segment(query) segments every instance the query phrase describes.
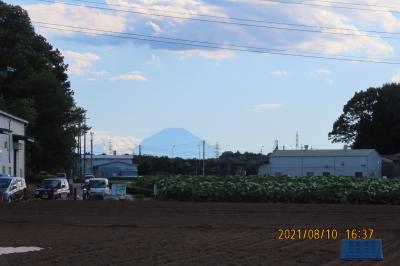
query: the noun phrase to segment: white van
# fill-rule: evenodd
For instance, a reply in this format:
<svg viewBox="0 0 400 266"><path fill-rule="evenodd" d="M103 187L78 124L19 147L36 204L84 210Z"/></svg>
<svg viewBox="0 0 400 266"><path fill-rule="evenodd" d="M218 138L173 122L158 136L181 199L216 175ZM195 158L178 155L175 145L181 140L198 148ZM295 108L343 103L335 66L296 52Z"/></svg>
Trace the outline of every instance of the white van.
<svg viewBox="0 0 400 266"><path fill-rule="evenodd" d="M6 175L0 175L0 202L2 201L3 202L10 203L13 201L22 199L26 198L26 183L24 178L18 177L13 177Z"/></svg>
<svg viewBox="0 0 400 266"><path fill-rule="evenodd" d="M89 180L88 188L89 188L88 192L89 196L89 199L104 199L104 196L111 193L110 192L109 183L107 178L93 178Z"/></svg>

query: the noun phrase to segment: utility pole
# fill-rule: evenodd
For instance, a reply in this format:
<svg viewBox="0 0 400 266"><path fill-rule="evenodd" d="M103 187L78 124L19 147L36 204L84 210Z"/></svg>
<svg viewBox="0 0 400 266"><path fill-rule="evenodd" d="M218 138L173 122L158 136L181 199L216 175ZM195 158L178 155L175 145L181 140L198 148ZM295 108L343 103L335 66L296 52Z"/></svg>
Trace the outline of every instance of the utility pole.
<svg viewBox="0 0 400 266"><path fill-rule="evenodd" d="M299 150L299 135L297 130L296 135L296 150Z"/></svg>
<svg viewBox="0 0 400 266"><path fill-rule="evenodd" d="M79 177L82 177L82 162L81 145L81 132L82 134L81 124L79 124L78 133L79 131L78 136L78 147L79 161L78 159L79 163Z"/></svg>
<svg viewBox="0 0 400 266"><path fill-rule="evenodd" d="M93 140L94 132L90 132L91 138L91 173L93 173Z"/></svg>
<svg viewBox="0 0 400 266"><path fill-rule="evenodd" d="M200 141L198 144L198 155L196 169L196 176L199 175L200 169L201 152L200 149Z"/></svg>
<svg viewBox="0 0 400 266"><path fill-rule="evenodd" d="M205 140L203 140L203 178L205 175Z"/></svg>
<svg viewBox="0 0 400 266"><path fill-rule="evenodd" d="M143 155L142 154L142 145L139 145L139 156Z"/></svg>
<svg viewBox="0 0 400 266"><path fill-rule="evenodd" d="M83 133L84 143L84 147L83 151L84 149L83 162L83 173L87 172L86 171L86 129Z"/></svg>
<svg viewBox="0 0 400 266"><path fill-rule="evenodd" d="M260 152L260 161L262 161L263 155L263 150L264 146L262 144Z"/></svg>

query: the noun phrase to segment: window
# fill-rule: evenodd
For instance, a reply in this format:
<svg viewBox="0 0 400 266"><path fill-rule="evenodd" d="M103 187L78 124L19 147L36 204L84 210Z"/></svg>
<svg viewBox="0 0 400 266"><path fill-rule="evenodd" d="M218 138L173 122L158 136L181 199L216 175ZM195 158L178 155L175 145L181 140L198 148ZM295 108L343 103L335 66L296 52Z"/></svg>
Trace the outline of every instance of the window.
<svg viewBox="0 0 400 266"><path fill-rule="evenodd" d="M275 177L281 177L282 176L282 172L275 172Z"/></svg>
<svg viewBox="0 0 400 266"><path fill-rule="evenodd" d="M325 177L329 177L330 176L330 172L326 171L328 172L323 172L323 176Z"/></svg>
<svg viewBox="0 0 400 266"><path fill-rule="evenodd" d="M11 167L9 167L9 173L10 177L12 175L11 171L12 173Z"/></svg>
<svg viewBox="0 0 400 266"><path fill-rule="evenodd" d="M307 172L306 176L307 174L307 177L312 177L316 174L314 172L310 171L311 172Z"/></svg>
<svg viewBox="0 0 400 266"><path fill-rule="evenodd" d="M363 172L355 172L355 177L362 178L363 176Z"/></svg>
<svg viewBox="0 0 400 266"><path fill-rule="evenodd" d="M8 147L8 142L6 140L4 143L4 149L6 149L7 151Z"/></svg>
<svg viewBox="0 0 400 266"><path fill-rule="evenodd" d="M6 170L5 166L2 166L2 173L5 174L6 174Z"/></svg>

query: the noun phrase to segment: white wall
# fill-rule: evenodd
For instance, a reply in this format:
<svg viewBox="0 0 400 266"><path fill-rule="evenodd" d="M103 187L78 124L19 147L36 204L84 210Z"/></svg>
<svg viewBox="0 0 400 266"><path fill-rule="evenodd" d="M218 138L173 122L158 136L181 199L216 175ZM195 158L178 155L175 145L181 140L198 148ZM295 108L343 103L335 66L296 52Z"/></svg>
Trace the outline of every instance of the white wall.
<svg viewBox="0 0 400 266"><path fill-rule="evenodd" d="M307 176L307 172L312 172L316 176L322 176L324 172L328 172L333 176L355 176L356 172L362 172L364 177L381 177L381 160L380 155L376 153L371 153L369 157L365 156L327 157L315 157L311 156L297 157L270 157L269 174L273 176L278 172L282 173L283 175L296 176Z"/></svg>
<svg viewBox="0 0 400 266"><path fill-rule="evenodd" d="M377 152L372 152L368 158L368 177L373 178L378 178L382 177L382 160L380 156Z"/></svg>
<svg viewBox="0 0 400 266"><path fill-rule="evenodd" d="M14 143L12 138L12 134L25 135L25 124L20 121L14 119L6 116L0 113L0 128L10 129L13 132L10 134L0 134L0 173L14 175ZM17 154L17 162L16 175L19 176L22 174L22 177L25 177L25 145L24 141L17 142L22 144L22 150L19 150Z"/></svg>

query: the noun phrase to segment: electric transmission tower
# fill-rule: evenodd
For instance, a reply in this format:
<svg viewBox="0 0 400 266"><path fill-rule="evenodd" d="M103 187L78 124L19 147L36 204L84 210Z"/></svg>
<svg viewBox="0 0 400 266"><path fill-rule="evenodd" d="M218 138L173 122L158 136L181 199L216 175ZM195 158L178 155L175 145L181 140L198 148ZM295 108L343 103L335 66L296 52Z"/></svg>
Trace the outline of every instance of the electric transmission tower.
<svg viewBox="0 0 400 266"><path fill-rule="evenodd" d="M220 146L218 141L217 140L215 147L215 153L216 159L218 159L220 155Z"/></svg>
<svg viewBox="0 0 400 266"><path fill-rule="evenodd" d="M112 141L110 138L107 143L107 152L110 156L111 155L113 154L113 150Z"/></svg>

